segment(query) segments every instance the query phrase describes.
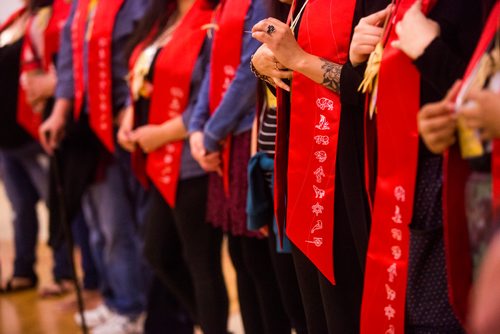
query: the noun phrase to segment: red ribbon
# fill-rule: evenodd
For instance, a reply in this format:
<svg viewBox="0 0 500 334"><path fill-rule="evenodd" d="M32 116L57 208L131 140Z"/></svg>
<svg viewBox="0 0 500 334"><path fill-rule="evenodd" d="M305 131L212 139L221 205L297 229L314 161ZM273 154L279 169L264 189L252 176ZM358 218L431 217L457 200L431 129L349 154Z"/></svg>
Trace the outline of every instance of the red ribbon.
<svg viewBox="0 0 500 334"><path fill-rule="evenodd" d="M215 31L211 57L209 106L211 115L215 113L226 92L234 78L241 61L241 53L245 18L251 2L250 0L225 0L219 8L217 15L218 30ZM223 180L226 196L229 196L229 185L230 175L229 175L231 144L231 136L229 136L224 143L223 156Z"/></svg>
<svg viewBox="0 0 500 334"><path fill-rule="evenodd" d="M85 41L88 23L89 5L90 0L79 0L72 27L73 66L75 89L75 102L74 107L75 119L79 118L83 103L85 86L84 82L83 63L87 61L88 77L88 102L90 125L99 139L110 152L114 152L113 115L112 104L112 76L111 69L112 35L117 14L125 0L101 0L97 3L92 24L92 30L88 41ZM83 49L86 42L88 43L88 59L83 58Z"/></svg>
<svg viewBox="0 0 500 334"><path fill-rule="evenodd" d="M420 75L410 59L403 53L390 45L397 37L393 27L401 20L408 9L414 4L415 0L400 0L396 5L388 34L388 42L385 48L379 75L377 103L378 160L378 171L373 210L370 242L367 257L361 319L361 333L386 333L391 334L404 333L405 309L409 244L409 225L412 217L418 158L418 135L416 116L420 108ZM435 1L424 1L422 8L424 13L429 11Z"/></svg>
<svg viewBox="0 0 500 334"><path fill-rule="evenodd" d="M443 194L443 210L445 243L446 247L447 269L449 284L449 296L452 307L462 324L466 323L469 293L472 282L472 263L465 207L465 187L470 172L468 163L460 157L458 144L445 153L443 164L444 175ZM466 82L489 47L497 31L500 18L500 3L497 2L491 12L483 31L482 36L467 68L463 82ZM497 218L500 201L500 140L494 140L492 156L493 201L494 217Z"/></svg>
<svg viewBox="0 0 500 334"><path fill-rule="evenodd" d="M65 0L57 0L53 3L51 16L47 26L43 34L44 38L44 55L38 55L31 38L31 31L33 23L36 18L36 14L30 18L27 25L21 53L21 75L34 71L48 71L54 56L58 51L60 33L69 14L70 8L70 4ZM17 121L33 138L38 140L38 129L42 122L43 115L39 112L35 112L26 100L26 94L21 84L19 86Z"/></svg>
<svg viewBox="0 0 500 334"><path fill-rule="evenodd" d="M289 238L333 284L335 284L333 258L334 210L335 177L338 136L341 108L339 95L299 73L294 72L292 82L291 106L290 119L286 199L286 233ZM334 62L341 65L347 62L352 24L356 1L311 0L305 8L298 35L298 43L307 52ZM277 136L277 165L281 163L282 147L279 143L289 134L286 127L279 123ZM283 201L279 198L282 194L281 169L277 168L278 217L284 213ZM278 123L287 122L283 117L286 111L279 108ZM278 219L280 232L283 230L284 219ZM283 91L278 96L282 107Z"/></svg>
<svg viewBox="0 0 500 334"><path fill-rule="evenodd" d="M161 124L181 115L185 110L189 102L192 73L195 66L204 41L206 37L206 32L200 28L210 22L213 12L206 0L197 0L176 29L171 39L160 52L155 63L153 86L149 119L149 124ZM148 155L146 165L147 174L171 207L175 207L177 187L181 164L181 157L184 141L180 141L169 143Z"/></svg>

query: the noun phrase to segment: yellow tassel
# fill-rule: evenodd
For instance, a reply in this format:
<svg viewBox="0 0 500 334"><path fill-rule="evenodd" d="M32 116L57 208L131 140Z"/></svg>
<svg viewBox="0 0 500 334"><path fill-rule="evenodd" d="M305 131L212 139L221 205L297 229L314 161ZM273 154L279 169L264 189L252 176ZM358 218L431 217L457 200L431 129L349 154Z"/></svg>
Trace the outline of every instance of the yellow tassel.
<svg viewBox="0 0 500 334"><path fill-rule="evenodd" d="M371 54L368 61L366 69L364 74L364 78L361 84L357 90L363 93L371 93L373 90L379 72L383 54L383 47L381 43L378 43L375 49Z"/></svg>

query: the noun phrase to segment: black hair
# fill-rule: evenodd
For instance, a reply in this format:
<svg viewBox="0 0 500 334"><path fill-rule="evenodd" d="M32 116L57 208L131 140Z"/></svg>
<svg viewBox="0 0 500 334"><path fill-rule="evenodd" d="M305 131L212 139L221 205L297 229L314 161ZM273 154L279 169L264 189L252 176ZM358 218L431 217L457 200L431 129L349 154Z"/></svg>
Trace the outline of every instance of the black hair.
<svg viewBox="0 0 500 334"><path fill-rule="evenodd" d="M153 40L164 30L171 16L177 10L177 0L151 0L149 9L139 22L126 48L126 55L128 59L137 45L149 37ZM211 8L215 8L219 1L220 0L206 0ZM150 36L153 29L156 31L156 35Z"/></svg>

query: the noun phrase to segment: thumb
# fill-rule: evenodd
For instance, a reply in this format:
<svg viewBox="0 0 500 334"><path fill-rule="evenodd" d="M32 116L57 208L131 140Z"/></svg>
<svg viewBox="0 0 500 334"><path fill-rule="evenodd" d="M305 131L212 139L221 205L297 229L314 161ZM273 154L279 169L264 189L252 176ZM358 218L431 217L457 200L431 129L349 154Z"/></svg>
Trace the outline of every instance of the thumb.
<svg viewBox="0 0 500 334"><path fill-rule="evenodd" d="M461 80L457 80L452 87L453 88L450 88L444 100L447 103L454 102L456 99L460 91L462 85L462 81Z"/></svg>
<svg viewBox="0 0 500 334"><path fill-rule="evenodd" d="M415 2L410 9L415 10L417 10L421 12L422 10L422 4L423 0L416 0Z"/></svg>

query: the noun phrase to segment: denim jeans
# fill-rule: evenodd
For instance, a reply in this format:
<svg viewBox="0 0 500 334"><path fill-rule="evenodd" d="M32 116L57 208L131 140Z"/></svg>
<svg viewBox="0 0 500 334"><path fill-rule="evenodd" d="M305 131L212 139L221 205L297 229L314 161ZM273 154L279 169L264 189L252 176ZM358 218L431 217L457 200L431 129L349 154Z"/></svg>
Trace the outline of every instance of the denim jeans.
<svg viewBox="0 0 500 334"><path fill-rule="evenodd" d="M16 149L2 150L0 153L2 157L2 174L7 196L12 206L15 248L14 276L28 278L36 281L37 277L34 268L36 257L36 247L38 235L39 224L36 209L36 205L39 200L47 201L48 191L48 159L37 142L32 142ZM62 246L54 250L54 264L53 273L55 281L72 277L68 253L66 247Z"/></svg>
<svg viewBox="0 0 500 334"><path fill-rule="evenodd" d="M107 165L102 178L90 186L83 199L83 210L89 229L90 243L99 275L102 292L107 306L122 315L135 316L144 311L146 306L146 281L147 271L142 256L142 237L140 236L141 224L146 211L146 192L137 181L131 172L129 155L117 147L117 151L111 162Z"/></svg>

